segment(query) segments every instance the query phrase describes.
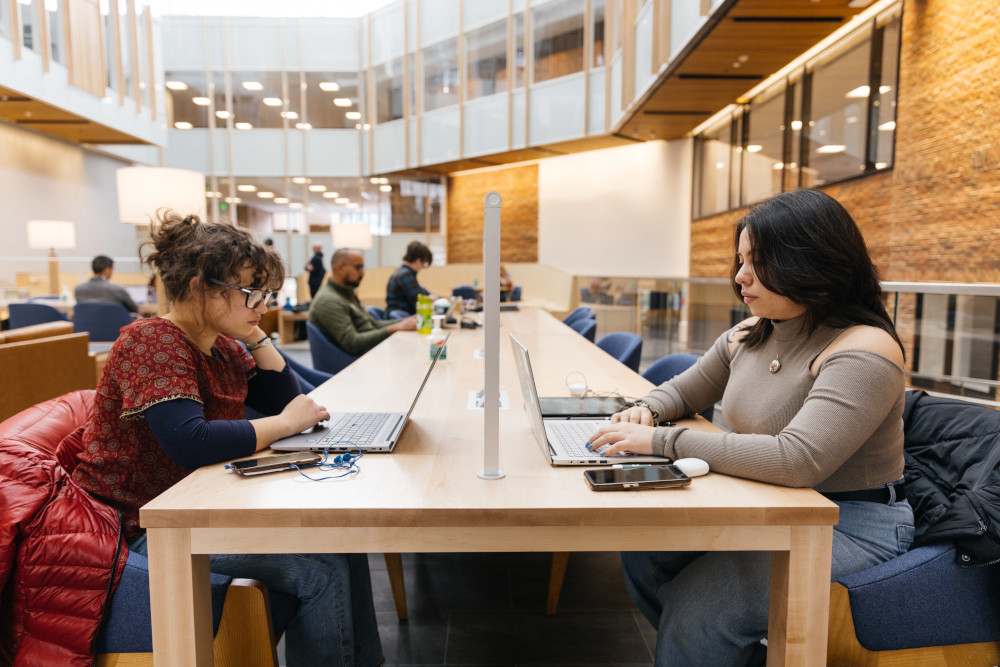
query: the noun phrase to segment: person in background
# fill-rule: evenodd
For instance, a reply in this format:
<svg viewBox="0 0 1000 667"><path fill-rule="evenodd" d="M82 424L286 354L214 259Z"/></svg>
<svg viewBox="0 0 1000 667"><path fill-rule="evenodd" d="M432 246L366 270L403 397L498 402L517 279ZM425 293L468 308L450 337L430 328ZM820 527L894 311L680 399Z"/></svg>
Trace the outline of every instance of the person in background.
<svg viewBox="0 0 1000 667"><path fill-rule="evenodd" d="M295 434L331 416L327 410L300 392L298 381L259 326L269 293L283 283L284 269L279 257L256 242L248 232L226 224L204 224L195 216L181 217L166 211L152 229L145 260L161 277L172 310L161 317L140 320L126 326L111 349L98 386L93 418L83 434L84 448L72 477L93 496L119 511L130 550L146 554L146 535L139 523L139 508L199 467L218 464L264 450L275 440ZM261 580L271 589L293 594L300 602L288 627L286 657L289 665L378 665L383 661L366 554L229 554L210 556L211 572ZM245 403L268 417L246 420Z"/></svg>
<svg viewBox="0 0 1000 667"><path fill-rule="evenodd" d="M417 273L433 263L433 255L429 248L424 244L418 241L413 241L407 246L402 265L395 270L388 280L386 291L386 312L398 310L412 314L416 313L416 305L418 294L428 295L433 301L438 297L419 285L417 278Z"/></svg>
<svg viewBox="0 0 1000 667"><path fill-rule="evenodd" d="M315 325L331 340L350 355L362 355L397 331L416 330L416 317L412 316L399 320L378 320L369 314L356 295L356 290L364 276L364 259L360 251L352 249L338 249L333 255L331 262L331 276L314 297L309 310L309 321Z"/></svg>
<svg viewBox="0 0 1000 667"><path fill-rule="evenodd" d="M500 290L502 294L506 293L508 296L513 290L513 282L511 276L504 265L501 265L500 270Z"/></svg>
<svg viewBox="0 0 1000 667"><path fill-rule="evenodd" d="M76 286L74 297L77 302L110 302L119 303L132 313L138 313L138 307L123 286L109 282L113 272L114 262L109 256L99 255L92 260L92 270L94 275L87 281Z"/></svg>
<svg viewBox="0 0 1000 667"><path fill-rule="evenodd" d="M618 414L592 437L589 446L607 455L624 451L706 460L713 471L785 486L814 488L839 506L839 523L833 529L832 579L865 569L907 552L914 535L913 513L903 486L904 355L902 345L882 302L879 279L861 233L850 214L834 199L816 190L798 190L777 195L753 207L736 225L732 286L754 316L725 332L693 367L647 394L638 404ZM622 554L627 587L642 612L658 629L655 665L743 665L768 628L769 556L768 552L635 552ZM725 418L735 433L710 433L659 424L701 411L721 399Z"/></svg>
<svg viewBox="0 0 1000 667"><path fill-rule="evenodd" d="M309 272L308 282L311 298L314 297L322 284L326 272L323 261L322 245L316 242L312 248L314 254L305 267L305 271Z"/></svg>

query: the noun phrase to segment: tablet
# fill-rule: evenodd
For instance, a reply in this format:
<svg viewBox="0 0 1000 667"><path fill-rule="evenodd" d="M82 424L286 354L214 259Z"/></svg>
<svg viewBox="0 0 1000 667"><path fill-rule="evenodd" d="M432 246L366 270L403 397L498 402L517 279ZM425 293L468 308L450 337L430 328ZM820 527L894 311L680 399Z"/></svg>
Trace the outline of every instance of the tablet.
<svg viewBox="0 0 1000 667"><path fill-rule="evenodd" d="M572 417L599 418L608 417L624 407L625 401L619 397L538 397L543 418L548 417Z"/></svg>

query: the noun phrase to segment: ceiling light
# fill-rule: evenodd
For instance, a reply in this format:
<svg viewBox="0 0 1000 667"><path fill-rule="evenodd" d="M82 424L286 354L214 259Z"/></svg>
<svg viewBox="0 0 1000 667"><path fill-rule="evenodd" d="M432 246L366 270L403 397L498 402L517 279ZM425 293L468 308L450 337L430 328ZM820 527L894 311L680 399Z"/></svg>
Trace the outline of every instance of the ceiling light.
<svg viewBox="0 0 1000 667"><path fill-rule="evenodd" d="M176 129L183 130L192 129L193 125L189 122L178 121L173 124Z"/></svg>
<svg viewBox="0 0 1000 667"><path fill-rule="evenodd" d="M340 107L348 107L352 106L352 101L348 98L336 98L332 101L334 105Z"/></svg>
<svg viewBox="0 0 1000 667"><path fill-rule="evenodd" d="M273 107L278 107L283 105L283 101L281 98L273 97L264 97L263 102L266 106Z"/></svg>
<svg viewBox="0 0 1000 667"><path fill-rule="evenodd" d="M383 192L391 192L392 190L392 186L390 185L380 185L379 189Z"/></svg>
<svg viewBox="0 0 1000 667"><path fill-rule="evenodd" d="M241 192L256 192L257 189L256 186L248 184L237 185L237 190Z"/></svg>
<svg viewBox="0 0 1000 667"><path fill-rule="evenodd" d="M830 145L819 146L816 150L817 153L826 154L834 154L843 152L847 149L845 145L828 144Z"/></svg>
<svg viewBox="0 0 1000 667"><path fill-rule="evenodd" d="M292 111L283 111L280 115L284 118L291 120L295 120L299 118L298 112Z"/></svg>
<svg viewBox="0 0 1000 667"><path fill-rule="evenodd" d="M747 62L749 60L749 56L745 54L743 54L739 56L738 55L737 60L738 62L743 63Z"/></svg>
<svg viewBox="0 0 1000 667"><path fill-rule="evenodd" d="M878 125L878 129L882 131L891 131L895 130L896 126L895 121L889 121Z"/></svg>
<svg viewBox="0 0 1000 667"><path fill-rule="evenodd" d="M772 165L772 169L775 170L779 170L783 169L784 165L782 162L777 162Z"/></svg>
<svg viewBox="0 0 1000 667"><path fill-rule="evenodd" d="M338 197L334 199L335 203L342 204L346 204L350 202L349 198L345 197Z"/></svg>
<svg viewBox="0 0 1000 667"><path fill-rule="evenodd" d="M718 169L722 169L726 166L724 162L717 162L714 166Z"/></svg>
<svg viewBox="0 0 1000 667"><path fill-rule="evenodd" d="M310 123L306 123L298 122L300 123L296 123L295 128L301 130L310 130L312 129L312 125Z"/></svg>
<svg viewBox="0 0 1000 667"><path fill-rule="evenodd" d="M319 184L313 184L315 185L310 185L308 189L313 192L323 192L327 189L325 185Z"/></svg>
<svg viewBox="0 0 1000 667"><path fill-rule="evenodd" d="M879 92L882 94L888 93L892 90L891 86L883 85L879 87Z"/></svg>
<svg viewBox="0 0 1000 667"><path fill-rule="evenodd" d="M845 97L850 98L865 98L869 96L870 92L869 86L864 85L856 88L852 90L845 94Z"/></svg>
<svg viewBox="0 0 1000 667"><path fill-rule="evenodd" d="M362 129L366 130L366 131L371 129L371 125L367 123L365 123L362 127Z"/></svg>
<svg viewBox="0 0 1000 667"><path fill-rule="evenodd" d="M801 120L793 120L791 124L791 127L793 131L800 131L802 127L802 123Z"/></svg>
<svg viewBox="0 0 1000 667"><path fill-rule="evenodd" d="M876 169L883 169L887 167L889 163L883 162L876 162L875 165Z"/></svg>
<svg viewBox="0 0 1000 667"><path fill-rule="evenodd" d="M320 89L327 92L336 92L340 90L339 84L335 82L320 82L319 85Z"/></svg>
<svg viewBox="0 0 1000 667"><path fill-rule="evenodd" d="M754 153L759 152L763 150L763 145L758 145L752 144L747 146L747 151L751 153Z"/></svg>
<svg viewBox="0 0 1000 667"><path fill-rule="evenodd" d="M360 130L362 129L362 125L359 123L355 125L355 129Z"/></svg>
<svg viewBox="0 0 1000 667"><path fill-rule="evenodd" d="M389 183L389 179L384 177L378 179L378 182L382 184L387 184Z"/></svg>
<svg viewBox="0 0 1000 667"><path fill-rule="evenodd" d="M323 197L325 198L334 199L338 198L340 195L338 192L334 192L328 191L323 193Z"/></svg>
<svg viewBox="0 0 1000 667"><path fill-rule="evenodd" d="M858 122L858 117L853 115L845 118L845 123L848 124L853 124Z"/></svg>
<svg viewBox="0 0 1000 667"><path fill-rule="evenodd" d="M345 205L349 208L359 208L359 203L355 202L349 202Z"/></svg>
<svg viewBox="0 0 1000 667"><path fill-rule="evenodd" d="M241 199L237 197L228 197L224 199L226 203L234 204L238 204L243 203Z"/></svg>
<svg viewBox="0 0 1000 667"><path fill-rule="evenodd" d="M259 91L263 90L263 85L261 82L253 81L247 81L242 83L242 85L246 90L253 91Z"/></svg>
<svg viewBox="0 0 1000 667"><path fill-rule="evenodd" d="M359 120L361 117L361 113L357 111L350 111L345 113L345 117L350 120Z"/></svg>
<svg viewBox="0 0 1000 667"><path fill-rule="evenodd" d="M215 113L216 117L223 119L228 119L232 117L232 113L228 111L224 110L220 110Z"/></svg>
<svg viewBox="0 0 1000 667"><path fill-rule="evenodd" d="M195 97L191 99L195 105L202 106L209 106L212 104L212 100L207 97Z"/></svg>
<svg viewBox="0 0 1000 667"><path fill-rule="evenodd" d="M310 180L306 177L294 177L292 180L293 183L298 184L306 184L310 182Z"/></svg>
<svg viewBox="0 0 1000 667"><path fill-rule="evenodd" d="M220 194L222 193L214 192L206 192L206 197L210 198L214 198L222 195Z"/></svg>
<svg viewBox="0 0 1000 667"><path fill-rule="evenodd" d="M381 180L377 177L371 177L370 179L370 183L374 184L378 184L380 181Z"/></svg>
<svg viewBox="0 0 1000 667"><path fill-rule="evenodd" d="M269 199L274 198L275 196L273 192L266 191L262 191L257 193L258 198Z"/></svg>
<svg viewBox="0 0 1000 667"><path fill-rule="evenodd" d="M303 204L300 202L291 202L289 205L290 208L302 208Z"/></svg>
<svg viewBox="0 0 1000 667"><path fill-rule="evenodd" d="M253 129L253 125L248 122L235 122L235 128L241 130L248 130Z"/></svg>
<svg viewBox="0 0 1000 667"><path fill-rule="evenodd" d="M168 89L178 91L188 90L188 85L181 81L168 81L164 84Z"/></svg>
<svg viewBox="0 0 1000 667"><path fill-rule="evenodd" d="M289 199L285 197L277 197L272 201L277 204L287 204L289 201Z"/></svg>

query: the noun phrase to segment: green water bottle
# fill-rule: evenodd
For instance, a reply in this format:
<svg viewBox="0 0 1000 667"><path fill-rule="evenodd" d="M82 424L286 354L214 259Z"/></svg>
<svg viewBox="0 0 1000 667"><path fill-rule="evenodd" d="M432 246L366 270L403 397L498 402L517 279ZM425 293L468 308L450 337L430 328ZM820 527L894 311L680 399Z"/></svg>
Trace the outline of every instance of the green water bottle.
<svg viewBox="0 0 1000 667"><path fill-rule="evenodd" d="M430 298L426 295L418 295L416 308L417 326L418 333L423 334L430 334L432 329L432 304Z"/></svg>

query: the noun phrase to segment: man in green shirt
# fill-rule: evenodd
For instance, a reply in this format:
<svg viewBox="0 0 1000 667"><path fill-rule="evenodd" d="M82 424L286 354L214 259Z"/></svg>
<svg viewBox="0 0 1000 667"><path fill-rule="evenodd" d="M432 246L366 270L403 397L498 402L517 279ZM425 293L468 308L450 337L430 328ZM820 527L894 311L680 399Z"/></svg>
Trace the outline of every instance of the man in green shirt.
<svg viewBox="0 0 1000 667"><path fill-rule="evenodd" d="M350 355L362 355L394 332L416 329L416 317L412 316L401 320L377 320L369 314L358 298L355 291L364 276L364 258L358 250L342 248L336 251L331 258L331 277L322 285L313 298L309 312L309 321L321 329L328 338Z"/></svg>

